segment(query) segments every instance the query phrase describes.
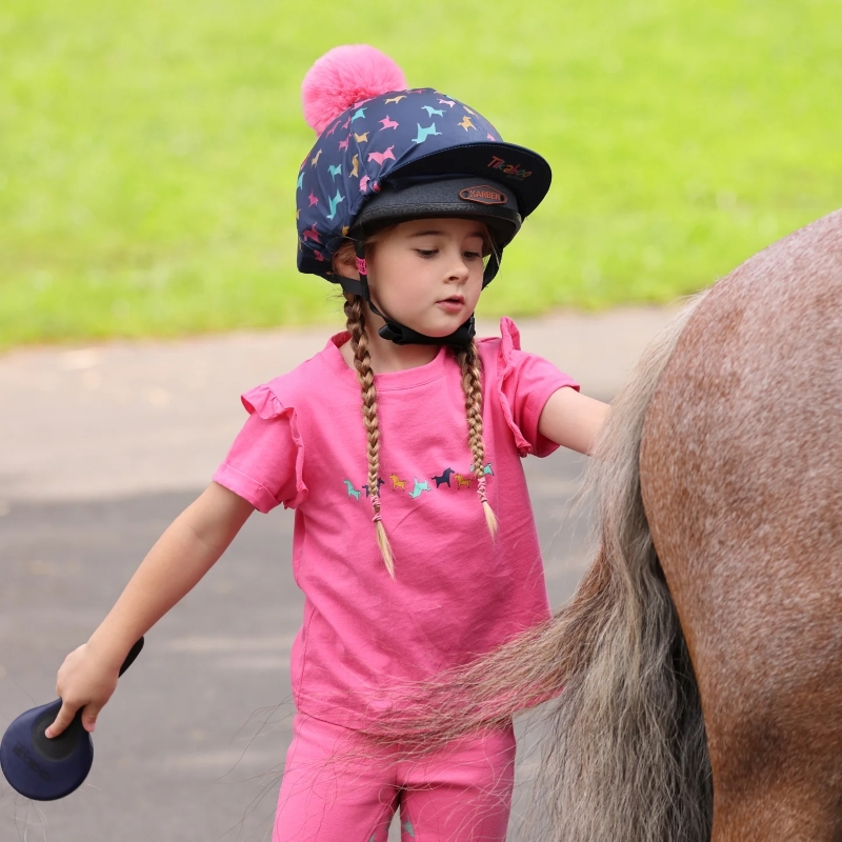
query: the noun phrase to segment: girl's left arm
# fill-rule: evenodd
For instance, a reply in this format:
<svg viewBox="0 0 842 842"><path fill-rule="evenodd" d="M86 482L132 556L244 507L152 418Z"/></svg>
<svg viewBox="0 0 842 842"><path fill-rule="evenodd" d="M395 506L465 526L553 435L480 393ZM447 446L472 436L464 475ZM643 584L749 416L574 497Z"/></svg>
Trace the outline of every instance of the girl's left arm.
<svg viewBox="0 0 842 842"><path fill-rule="evenodd" d="M538 429L540 434L562 446L589 455L593 452L593 447L609 409L609 404L586 396L569 387L563 387L554 392L547 401L539 419Z"/></svg>

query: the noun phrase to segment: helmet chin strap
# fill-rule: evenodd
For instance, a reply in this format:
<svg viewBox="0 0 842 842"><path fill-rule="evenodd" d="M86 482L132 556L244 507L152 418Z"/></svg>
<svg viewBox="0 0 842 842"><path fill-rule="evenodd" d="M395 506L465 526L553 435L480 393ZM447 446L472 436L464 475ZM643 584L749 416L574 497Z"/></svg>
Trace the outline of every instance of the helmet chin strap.
<svg viewBox="0 0 842 842"><path fill-rule="evenodd" d="M361 280L344 279L342 285L344 290L353 294L361 295L367 302L372 312L384 319L385 323L378 331L380 337L400 345L414 344L423 345L441 345L464 346L469 344L476 334L474 313L453 333L443 337L433 337L422 334L398 322L379 310L372 299L367 279L367 268L362 243L356 241L355 245L357 254L356 263ZM346 286L345 281L351 281Z"/></svg>
<svg viewBox="0 0 842 842"><path fill-rule="evenodd" d="M368 303L372 312L384 319L385 323L378 331L381 338L391 341L399 345L415 344L422 345L441 345L466 346L474 337L476 332L475 327L475 318L473 314L455 332L443 337L433 337L419 333L406 326L402 325L381 312L369 296Z"/></svg>

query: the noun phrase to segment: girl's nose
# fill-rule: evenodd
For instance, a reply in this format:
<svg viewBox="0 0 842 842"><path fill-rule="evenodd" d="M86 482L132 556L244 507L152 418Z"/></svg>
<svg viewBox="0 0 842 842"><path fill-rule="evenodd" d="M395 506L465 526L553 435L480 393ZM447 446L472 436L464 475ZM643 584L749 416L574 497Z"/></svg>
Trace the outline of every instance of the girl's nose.
<svg viewBox="0 0 842 842"><path fill-rule="evenodd" d="M470 267L466 259L460 252L453 259L450 268L448 280L453 281L461 281L467 278L470 272Z"/></svg>

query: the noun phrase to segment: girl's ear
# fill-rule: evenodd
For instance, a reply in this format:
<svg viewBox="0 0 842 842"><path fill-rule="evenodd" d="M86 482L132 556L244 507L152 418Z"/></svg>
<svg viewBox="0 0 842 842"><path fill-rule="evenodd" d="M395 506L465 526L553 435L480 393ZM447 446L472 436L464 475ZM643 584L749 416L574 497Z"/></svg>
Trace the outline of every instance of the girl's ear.
<svg viewBox="0 0 842 842"><path fill-rule="evenodd" d="M333 262L334 264L334 271L341 276L353 280L360 280L360 276L356 263L356 257L353 250L342 249L335 254Z"/></svg>

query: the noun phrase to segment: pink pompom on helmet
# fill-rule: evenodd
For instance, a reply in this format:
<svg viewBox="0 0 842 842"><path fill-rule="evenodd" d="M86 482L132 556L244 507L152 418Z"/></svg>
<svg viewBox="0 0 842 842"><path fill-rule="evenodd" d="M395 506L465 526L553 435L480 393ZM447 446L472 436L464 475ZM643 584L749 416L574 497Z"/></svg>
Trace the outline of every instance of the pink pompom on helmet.
<svg viewBox="0 0 842 842"><path fill-rule="evenodd" d="M406 89L407 85L404 73L394 60L370 45L356 44L335 47L319 58L310 69L303 80L301 91L305 120L318 134L322 133L336 116L364 101L388 92Z"/></svg>

